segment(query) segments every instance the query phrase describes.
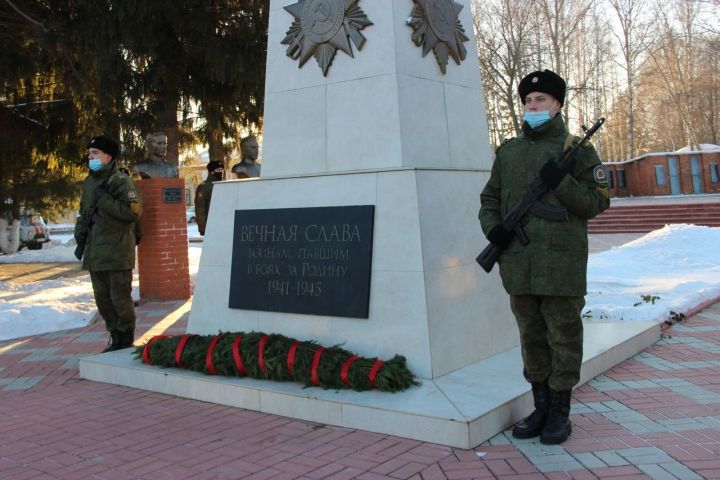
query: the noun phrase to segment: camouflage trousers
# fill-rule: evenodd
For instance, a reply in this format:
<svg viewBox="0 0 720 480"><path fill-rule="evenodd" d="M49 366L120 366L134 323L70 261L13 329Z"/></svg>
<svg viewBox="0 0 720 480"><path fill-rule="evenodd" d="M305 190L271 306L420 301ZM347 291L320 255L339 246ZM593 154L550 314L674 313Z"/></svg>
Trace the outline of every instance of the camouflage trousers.
<svg viewBox="0 0 720 480"><path fill-rule="evenodd" d="M585 304L585 297L521 295L511 295L511 308L518 324L525 377L529 382L542 382L547 379L551 389L555 391L571 390L579 381L583 350L583 330L581 311Z"/></svg>
<svg viewBox="0 0 720 480"><path fill-rule="evenodd" d="M125 332L135 328L136 319L134 305L131 293L132 287L132 270L117 270L115 271L90 271L91 280L96 304L99 312L105 322L108 331L116 330Z"/></svg>

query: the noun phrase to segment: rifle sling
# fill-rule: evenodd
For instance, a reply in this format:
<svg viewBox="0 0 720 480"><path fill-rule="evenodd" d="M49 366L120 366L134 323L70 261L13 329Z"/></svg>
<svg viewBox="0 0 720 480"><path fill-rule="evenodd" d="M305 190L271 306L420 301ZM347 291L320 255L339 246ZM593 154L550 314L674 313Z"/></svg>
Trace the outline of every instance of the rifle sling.
<svg viewBox="0 0 720 480"><path fill-rule="evenodd" d="M568 218L568 214L565 207L558 207L546 204L538 200L533 203L529 209L530 213L539 218L550 221L566 221Z"/></svg>

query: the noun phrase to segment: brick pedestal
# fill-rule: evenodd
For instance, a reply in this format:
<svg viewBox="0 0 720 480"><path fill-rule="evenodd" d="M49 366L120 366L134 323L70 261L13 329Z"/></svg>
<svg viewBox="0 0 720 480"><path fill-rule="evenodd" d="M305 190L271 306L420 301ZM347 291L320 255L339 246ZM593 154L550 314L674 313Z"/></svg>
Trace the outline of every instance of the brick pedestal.
<svg viewBox="0 0 720 480"><path fill-rule="evenodd" d="M142 200L143 213L141 218L142 240L138 248L138 263L140 294L141 299L152 301L186 300L191 296L190 286L188 252L187 226L185 213L184 190L184 180L177 178L139 179L138 184Z"/></svg>

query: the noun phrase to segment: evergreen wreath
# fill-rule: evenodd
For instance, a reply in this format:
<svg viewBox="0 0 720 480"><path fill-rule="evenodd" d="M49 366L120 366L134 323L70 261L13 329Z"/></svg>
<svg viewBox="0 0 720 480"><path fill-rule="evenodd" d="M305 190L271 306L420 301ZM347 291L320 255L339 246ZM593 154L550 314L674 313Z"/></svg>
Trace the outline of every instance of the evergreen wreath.
<svg viewBox="0 0 720 480"><path fill-rule="evenodd" d="M359 357L337 346L323 347L312 341L301 341L278 334L267 334L260 332L222 332L218 335L204 335L154 336L144 345L135 347L135 356L147 364L163 367L179 367L211 375L235 376L280 381L295 381L310 386L318 386L330 389L352 389L358 391L366 391L374 388L385 392L397 392L419 384L407 367L405 356L397 355L387 361Z"/></svg>

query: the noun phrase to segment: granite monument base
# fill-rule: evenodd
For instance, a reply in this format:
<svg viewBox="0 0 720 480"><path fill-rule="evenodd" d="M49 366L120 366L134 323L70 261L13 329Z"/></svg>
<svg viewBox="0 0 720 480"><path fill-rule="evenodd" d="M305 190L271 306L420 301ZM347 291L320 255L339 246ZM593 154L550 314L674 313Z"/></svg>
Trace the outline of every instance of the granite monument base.
<svg viewBox="0 0 720 480"><path fill-rule="evenodd" d="M431 380L518 345L517 328L496 270L488 276L473 260L485 244L477 218L480 187L487 181L487 173L476 170L415 169L389 169L377 171L265 178L217 183L214 190L187 333L215 334L221 331L258 331L281 334L301 340L314 340L323 345L339 345L361 356L388 359L397 353L406 356L410 370L419 377ZM328 307L340 298L350 299L360 287L344 291L342 282L370 266L370 278L365 317L354 313L327 315ZM259 285L250 296L272 295L264 302L256 302L279 310L286 305L285 299L317 294L315 307L281 311L230 307L244 304L241 297ZM366 217L355 222L346 210L352 206L372 207L371 238L367 238ZM346 236L349 244L371 247L371 266L353 249L333 247ZM254 240L264 241L265 248L237 246ZM339 212L331 222L329 215L311 213L328 209ZM294 242L303 236L314 248L298 246ZM311 291L306 285L319 283L321 292Z"/></svg>

